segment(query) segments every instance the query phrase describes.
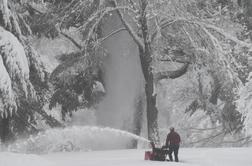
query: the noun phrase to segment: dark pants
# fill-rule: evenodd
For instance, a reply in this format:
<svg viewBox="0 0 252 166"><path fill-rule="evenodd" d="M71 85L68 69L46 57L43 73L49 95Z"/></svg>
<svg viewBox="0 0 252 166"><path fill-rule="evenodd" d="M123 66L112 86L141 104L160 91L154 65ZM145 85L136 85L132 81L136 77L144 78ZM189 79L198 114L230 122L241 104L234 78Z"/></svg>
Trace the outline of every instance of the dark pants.
<svg viewBox="0 0 252 166"><path fill-rule="evenodd" d="M174 152L175 160L176 162L180 161L178 159L178 155L179 145L170 145L169 148L169 157L170 161L173 161L172 153Z"/></svg>

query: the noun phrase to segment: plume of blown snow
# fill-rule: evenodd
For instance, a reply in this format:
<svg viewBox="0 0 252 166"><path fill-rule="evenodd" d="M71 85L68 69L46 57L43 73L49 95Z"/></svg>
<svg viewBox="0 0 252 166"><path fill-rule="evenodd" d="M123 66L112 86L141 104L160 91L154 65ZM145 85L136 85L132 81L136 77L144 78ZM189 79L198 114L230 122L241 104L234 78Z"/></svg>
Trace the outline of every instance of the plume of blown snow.
<svg viewBox="0 0 252 166"><path fill-rule="evenodd" d="M75 126L71 127L62 129L52 129L42 132L35 136L32 136L28 139L19 141L9 146L9 151L21 152L26 153L45 153L65 151L83 151L96 150L117 149L122 149L126 148L128 144L133 140L131 139L136 139L144 143L150 142L144 138L125 131L120 130L106 127L106 128L97 127L93 126Z"/></svg>

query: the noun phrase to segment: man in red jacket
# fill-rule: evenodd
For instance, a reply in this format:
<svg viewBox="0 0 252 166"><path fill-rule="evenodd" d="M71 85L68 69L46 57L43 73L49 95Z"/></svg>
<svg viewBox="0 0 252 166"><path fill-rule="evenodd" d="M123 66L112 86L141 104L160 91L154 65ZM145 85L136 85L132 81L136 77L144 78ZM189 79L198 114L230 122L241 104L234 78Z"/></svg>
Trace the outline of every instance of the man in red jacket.
<svg viewBox="0 0 252 166"><path fill-rule="evenodd" d="M173 161L172 154L174 151L175 160L176 162L180 161L178 159L178 153L180 142L181 142L180 135L176 132L175 131L173 127L170 128L170 132L167 136L166 143L166 147L169 147L169 157L170 161Z"/></svg>

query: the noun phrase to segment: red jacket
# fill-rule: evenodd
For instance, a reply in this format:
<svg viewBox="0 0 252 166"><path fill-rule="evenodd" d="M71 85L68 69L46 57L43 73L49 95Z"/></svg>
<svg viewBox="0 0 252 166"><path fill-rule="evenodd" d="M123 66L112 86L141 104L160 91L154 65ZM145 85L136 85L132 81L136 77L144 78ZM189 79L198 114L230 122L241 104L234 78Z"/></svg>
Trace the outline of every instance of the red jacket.
<svg viewBox="0 0 252 166"><path fill-rule="evenodd" d="M171 131L167 136L166 143L167 147L169 145L179 145L181 141L180 136L177 132L173 131Z"/></svg>

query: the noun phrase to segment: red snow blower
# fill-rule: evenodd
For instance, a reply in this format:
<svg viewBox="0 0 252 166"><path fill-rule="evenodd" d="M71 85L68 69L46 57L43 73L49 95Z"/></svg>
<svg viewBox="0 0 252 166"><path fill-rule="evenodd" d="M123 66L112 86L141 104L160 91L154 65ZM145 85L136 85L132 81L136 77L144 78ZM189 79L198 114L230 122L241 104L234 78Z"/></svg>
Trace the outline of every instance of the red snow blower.
<svg viewBox="0 0 252 166"><path fill-rule="evenodd" d="M162 148L158 148L154 146L156 145L152 142L150 143L152 147L152 151L145 151L145 155L144 159L147 160L162 161L166 161L166 157L168 154L169 153L169 149L163 146Z"/></svg>

